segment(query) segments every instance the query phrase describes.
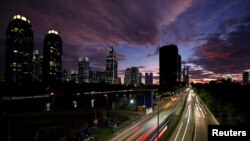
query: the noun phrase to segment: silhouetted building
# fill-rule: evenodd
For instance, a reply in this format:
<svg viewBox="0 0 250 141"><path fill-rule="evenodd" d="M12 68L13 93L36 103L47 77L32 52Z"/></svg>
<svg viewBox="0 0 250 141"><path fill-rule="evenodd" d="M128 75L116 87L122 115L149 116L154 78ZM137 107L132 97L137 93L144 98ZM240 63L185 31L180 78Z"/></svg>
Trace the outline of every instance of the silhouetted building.
<svg viewBox="0 0 250 141"><path fill-rule="evenodd" d="M153 85L153 73L145 73L145 85L149 86Z"/></svg>
<svg viewBox="0 0 250 141"><path fill-rule="evenodd" d="M130 67L132 68L128 68L125 70L124 85L130 85L139 86L140 84L139 68L137 67Z"/></svg>
<svg viewBox="0 0 250 141"><path fill-rule="evenodd" d="M243 85L245 85L249 84L249 72L243 72Z"/></svg>
<svg viewBox="0 0 250 141"><path fill-rule="evenodd" d="M90 69L89 64L89 58L85 57L83 58L79 58L78 65L78 77L79 83L89 83L89 73Z"/></svg>
<svg viewBox="0 0 250 141"><path fill-rule="evenodd" d="M41 81L42 79L42 58L43 60L42 55L41 57L38 51L39 50L35 50L33 53L33 80L36 81Z"/></svg>
<svg viewBox="0 0 250 141"><path fill-rule="evenodd" d="M5 75L2 71L0 74L0 82L5 82Z"/></svg>
<svg viewBox="0 0 250 141"><path fill-rule="evenodd" d="M6 81L9 82L31 82L32 80L32 72L33 70L32 66L33 46L33 35L32 26L29 19L23 16L19 15L14 15L13 19L9 22L9 24L7 28L6 37L6 50L5 67Z"/></svg>
<svg viewBox="0 0 250 141"><path fill-rule="evenodd" d="M177 66L177 82L179 82L180 84L181 80L181 74L182 76L181 69L182 71L181 64L182 66L181 61L181 55L178 55Z"/></svg>
<svg viewBox="0 0 250 141"><path fill-rule="evenodd" d="M59 32L54 30L49 30L47 35L45 36L43 48L43 81L49 84L53 83L54 82L60 82L61 80L62 61L62 40L60 36L59 37Z"/></svg>
<svg viewBox="0 0 250 141"><path fill-rule="evenodd" d="M125 71L124 84L125 85L131 85L131 69L129 68L128 67Z"/></svg>
<svg viewBox="0 0 250 141"><path fill-rule="evenodd" d="M70 81L75 83L79 83L78 76L78 70L76 69L72 69L70 72L70 80L69 78Z"/></svg>
<svg viewBox="0 0 250 141"><path fill-rule="evenodd" d="M185 84L189 84L189 66L185 66L183 69L183 81Z"/></svg>
<svg viewBox="0 0 250 141"><path fill-rule="evenodd" d="M174 90L176 86L177 82L177 75L178 69L177 71L178 61L178 49L176 45L168 45L159 48L159 55L160 79L160 87L161 91L172 90Z"/></svg>
<svg viewBox="0 0 250 141"><path fill-rule="evenodd" d="M116 79L116 84L121 85L122 84L121 79L122 78L118 77Z"/></svg>
<svg viewBox="0 0 250 141"><path fill-rule="evenodd" d="M62 82L66 82L70 81L70 76L67 71L67 70L64 69L62 72L62 79L61 77Z"/></svg>
<svg viewBox="0 0 250 141"><path fill-rule="evenodd" d="M116 53L113 47L111 47L107 49L106 60L106 75L107 73L106 79L106 83L112 84L116 84L115 83L117 76L117 65L118 67L116 59Z"/></svg>
<svg viewBox="0 0 250 141"><path fill-rule="evenodd" d="M131 67L131 84L135 86L139 86L140 85L139 78L139 68L137 67Z"/></svg>
<svg viewBox="0 0 250 141"><path fill-rule="evenodd" d="M106 71L96 71L96 83L105 83L106 79L107 73Z"/></svg>
<svg viewBox="0 0 250 141"><path fill-rule="evenodd" d="M142 73L139 73L139 85L142 85Z"/></svg>

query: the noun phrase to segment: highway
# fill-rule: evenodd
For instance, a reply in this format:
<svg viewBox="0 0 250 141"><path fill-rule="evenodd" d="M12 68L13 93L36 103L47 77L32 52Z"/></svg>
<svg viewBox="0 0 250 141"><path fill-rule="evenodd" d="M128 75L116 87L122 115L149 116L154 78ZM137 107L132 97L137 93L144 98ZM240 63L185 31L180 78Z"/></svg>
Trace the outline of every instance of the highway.
<svg viewBox="0 0 250 141"><path fill-rule="evenodd" d="M157 135L158 119L158 110L156 109L155 111L150 114L146 115L135 121L129 126L125 129L120 132L115 134L115 136L110 140L113 141L118 141L116 140L123 141L132 141L139 140L137 141L153 140L156 135ZM177 97L176 97L159 108L159 124L164 123L162 122L167 122L166 119L169 120L171 119L167 119L175 110L176 104L179 100L181 98ZM166 130L166 129L167 128L163 129Z"/></svg>
<svg viewBox="0 0 250 141"><path fill-rule="evenodd" d="M184 108L184 110L180 119L176 127L172 132L171 137L167 140L174 141L207 141L207 125L219 124L217 120L215 119L213 115L199 97L199 96L194 93L193 90L190 90L188 96L186 104Z"/></svg>

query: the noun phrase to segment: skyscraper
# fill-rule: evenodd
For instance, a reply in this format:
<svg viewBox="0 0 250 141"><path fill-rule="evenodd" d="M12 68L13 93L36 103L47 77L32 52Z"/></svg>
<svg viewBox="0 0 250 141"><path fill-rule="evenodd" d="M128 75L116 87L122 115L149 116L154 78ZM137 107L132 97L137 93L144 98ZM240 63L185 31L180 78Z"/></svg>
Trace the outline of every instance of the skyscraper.
<svg viewBox="0 0 250 141"><path fill-rule="evenodd" d="M247 85L249 82L249 72L243 72L243 85Z"/></svg>
<svg viewBox="0 0 250 141"><path fill-rule="evenodd" d="M152 85L153 85L153 73L145 73L145 85L149 86Z"/></svg>
<svg viewBox="0 0 250 141"><path fill-rule="evenodd" d="M177 64L177 82L181 83L179 82L181 82L181 74L182 76L181 72L181 68L182 70L181 65L182 65L181 62L181 55L178 55Z"/></svg>
<svg viewBox="0 0 250 141"><path fill-rule="evenodd" d="M131 84L135 86L139 86L140 85L139 78L139 68L137 67L131 67Z"/></svg>
<svg viewBox="0 0 250 141"><path fill-rule="evenodd" d="M189 84L189 66L185 66L183 69L183 81L185 84Z"/></svg>
<svg viewBox="0 0 250 141"><path fill-rule="evenodd" d="M118 67L116 59L116 53L113 47L111 47L107 49L106 56L106 83L113 84L115 84L115 82L117 78L117 65Z"/></svg>
<svg viewBox="0 0 250 141"><path fill-rule="evenodd" d="M128 67L125 71L124 84L125 85L131 85L131 69L129 68Z"/></svg>
<svg viewBox="0 0 250 141"><path fill-rule="evenodd" d="M35 50L33 53L33 80L36 81L41 81L42 79L42 56L40 56L38 50Z"/></svg>
<svg viewBox="0 0 250 141"><path fill-rule="evenodd" d="M166 45L168 46L163 46L159 48L159 57L160 81L160 87L161 91L171 90L169 91L171 91L175 89L177 81L178 56L178 49L176 45Z"/></svg>
<svg viewBox="0 0 250 141"><path fill-rule="evenodd" d="M85 83L83 82L88 83L89 83L89 74L90 70L89 63L89 58L85 57L81 58L79 58L78 65L78 79L79 83Z"/></svg>
<svg viewBox="0 0 250 141"><path fill-rule="evenodd" d="M139 86L140 84L140 77L139 68L137 67L130 67L132 68L127 68L125 71L124 84L126 85L130 85Z"/></svg>
<svg viewBox="0 0 250 141"><path fill-rule="evenodd" d="M7 28L6 37L6 52L5 67L6 81L9 82L31 82L32 80L32 66L33 44L33 33L32 26L29 19L21 15L14 15L13 19L9 22L9 24Z"/></svg>
<svg viewBox="0 0 250 141"><path fill-rule="evenodd" d="M61 80L62 59L62 40L60 36L59 35L58 31L53 30L49 30L47 35L45 36L43 48L43 81L50 84L54 82L60 82Z"/></svg>

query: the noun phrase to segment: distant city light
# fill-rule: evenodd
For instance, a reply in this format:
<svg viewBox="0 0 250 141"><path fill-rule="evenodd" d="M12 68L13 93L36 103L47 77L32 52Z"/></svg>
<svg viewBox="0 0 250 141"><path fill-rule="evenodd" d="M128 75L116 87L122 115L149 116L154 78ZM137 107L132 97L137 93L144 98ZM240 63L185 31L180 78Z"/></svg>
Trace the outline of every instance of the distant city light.
<svg viewBox="0 0 250 141"><path fill-rule="evenodd" d="M14 19L19 19L24 21L30 23L30 20L27 18L23 16L19 15L14 15L13 19L16 20Z"/></svg>
<svg viewBox="0 0 250 141"><path fill-rule="evenodd" d="M59 32L55 30L50 30L49 29L48 34L54 34L59 35Z"/></svg>
<svg viewBox="0 0 250 141"><path fill-rule="evenodd" d="M130 104L134 104L134 99L131 99L130 102Z"/></svg>

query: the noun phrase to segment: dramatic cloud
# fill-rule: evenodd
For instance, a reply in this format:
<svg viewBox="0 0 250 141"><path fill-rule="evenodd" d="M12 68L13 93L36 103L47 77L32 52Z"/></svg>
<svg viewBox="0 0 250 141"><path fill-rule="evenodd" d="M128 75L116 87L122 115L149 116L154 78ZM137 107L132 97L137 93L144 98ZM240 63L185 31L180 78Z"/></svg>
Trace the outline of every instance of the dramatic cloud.
<svg viewBox="0 0 250 141"><path fill-rule="evenodd" d="M153 56L155 56L159 54L159 47L157 47L154 53L146 55L148 56L146 57L150 57L149 58Z"/></svg>
<svg viewBox="0 0 250 141"><path fill-rule="evenodd" d="M241 18L236 24L235 19L229 19L225 27L224 23L221 25L223 33L219 33L214 35L203 38L205 43L196 48L194 55L198 58L194 59L190 59L188 63L193 63L201 66L206 70L213 73L218 74L242 73L245 70L249 69L250 67L249 63L250 59L250 39L249 41L250 33L250 17L249 15L243 18ZM224 31L231 31L232 32L226 32ZM204 74L204 71L201 72ZM197 73L196 76L197 78Z"/></svg>
<svg viewBox="0 0 250 141"><path fill-rule="evenodd" d="M249 64L250 59L249 36L249 16L245 16L249 10L250 4L249 0L210 1L196 0L146 0L142 1L128 0L109 0L105 1L101 0L44 0L41 2L26 0L1 0L0 5L0 15L1 19L0 26L0 71L3 70L5 46L5 35L7 26L13 15L18 14L26 16L30 19L34 33L34 49L38 49L42 54L43 40L49 29L54 29L60 32L63 43L63 68L69 70L76 69L79 57L89 57L90 61L90 66L94 69L105 70L105 63L106 49L111 46L116 48L118 64L119 75L123 75L122 70L132 66L144 66L139 70L143 72L151 70L155 75L160 71L156 69L158 67L159 61L157 57L159 53L159 47L168 44L176 44L179 49L179 53L185 61L185 64L193 64L194 66L190 68L191 79L202 80L209 80L223 74L241 73L245 70L250 69Z"/></svg>
<svg viewBox="0 0 250 141"><path fill-rule="evenodd" d="M83 56L88 56L94 64L104 64L103 58L105 54L105 49L102 50L103 56L99 50L94 48L106 48L112 46L120 47L123 43L145 47L159 43L159 33L161 28L175 21L175 19L189 7L191 6L192 0L183 1L181 0L170 1L172 0L145 1L141 2L141 1L128 0L124 1L115 0L109 1L94 0L88 1L77 0L73 2L71 0L55 1L45 0L41 3L34 1L22 0L24 1L11 1L3 0L0 5L0 15L2 18L0 25L0 34L4 37L5 30L9 22L14 14L21 14L30 18L34 35L34 47L42 53L42 46L43 40L48 30L52 28L59 31L63 41L63 45L64 67L72 70L77 63L77 58ZM126 56L118 54L118 60L125 60ZM93 54L89 52L93 50Z"/></svg>

